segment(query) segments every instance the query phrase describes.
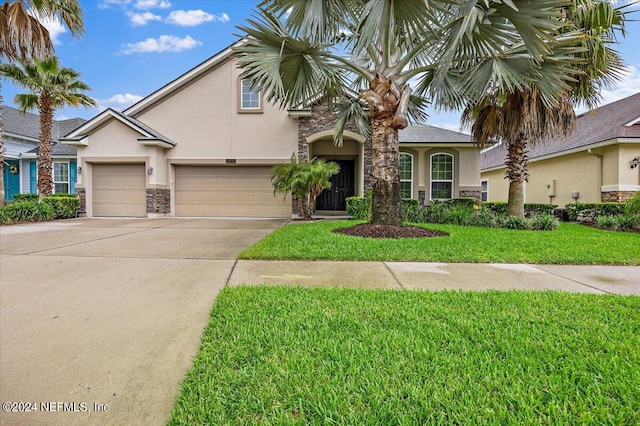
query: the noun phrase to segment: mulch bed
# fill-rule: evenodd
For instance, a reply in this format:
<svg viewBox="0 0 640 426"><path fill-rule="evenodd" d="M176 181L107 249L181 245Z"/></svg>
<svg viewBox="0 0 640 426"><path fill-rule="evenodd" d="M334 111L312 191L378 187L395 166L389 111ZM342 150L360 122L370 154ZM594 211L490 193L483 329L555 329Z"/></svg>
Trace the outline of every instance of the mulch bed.
<svg viewBox="0 0 640 426"><path fill-rule="evenodd" d="M332 232L355 236L373 238L390 238L394 239L405 238L427 238L448 236L448 233L440 231L427 229L415 226L393 226L364 224L360 224L351 227L341 228L333 230Z"/></svg>

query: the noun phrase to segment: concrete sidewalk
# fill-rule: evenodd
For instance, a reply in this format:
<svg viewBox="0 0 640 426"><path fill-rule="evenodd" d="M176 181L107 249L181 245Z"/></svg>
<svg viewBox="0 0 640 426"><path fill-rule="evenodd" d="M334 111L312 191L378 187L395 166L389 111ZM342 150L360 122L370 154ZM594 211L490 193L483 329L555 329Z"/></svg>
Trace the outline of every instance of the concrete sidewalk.
<svg viewBox="0 0 640 426"><path fill-rule="evenodd" d="M228 282L229 286L267 284L338 287L426 290L458 289L463 290L554 290L600 294L640 295L640 266L541 265L517 264L457 264L414 262L393 262L269 261L237 260Z"/></svg>

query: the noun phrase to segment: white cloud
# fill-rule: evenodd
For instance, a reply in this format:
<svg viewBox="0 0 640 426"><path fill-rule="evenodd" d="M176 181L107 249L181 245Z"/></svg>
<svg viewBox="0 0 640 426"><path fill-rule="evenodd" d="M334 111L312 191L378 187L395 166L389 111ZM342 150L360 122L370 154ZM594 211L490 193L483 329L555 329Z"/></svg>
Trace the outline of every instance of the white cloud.
<svg viewBox="0 0 640 426"><path fill-rule="evenodd" d="M100 9L108 9L112 6L118 6L122 8L126 7L131 1L132 0L101 0L101 1L98 5L99 10Z"/></svg>
<svg viewBox="0 0 640 426"><path fill-rule="evenodd" d="M192 49L203 43L196 40L189 36L183 38L167 35L163 35L157 38L151 38L135 43L127 43L123 45L120 53L125 54L157 52L177 52Z"/></svg>
<svg viewBox="0 0 640 426"><path fill-rule="evenodd" d="M170 13L166 20L167 23L185 27L188 26L196 26L206 22L216 21L219 22L227 22L230 20L229 16L225 13L218 15L211 14L203 11L204 10L192 10L186 11L182 10L178 10Z"/></svg>
<svg viewBox="0 0 640 426"><path fill-rule="evenodd" d="M128 12L127 15L130 19L131 24L134 26L142 26L146 25L150 21L162 21L162 17L158 15L152 14L151 12L137 13Z"/></svg>
<svg viewBox="0 0 640 426"><path fill-rule="evenodd" d="M124 94L118 94L114 95L107 99L98 100L99 108L102 110L108 108L112 108L116 110L121 111L139 101L143 98L142 96L126 93Z"/></svg>
<svg viewBox="0 0 640 426"><path fill-rule="evenodd" d="M165 9L171 7L171 3L167 0L137 0L136 5L135 3L135 8L140 9L149 9L156 8Z"/></svg>

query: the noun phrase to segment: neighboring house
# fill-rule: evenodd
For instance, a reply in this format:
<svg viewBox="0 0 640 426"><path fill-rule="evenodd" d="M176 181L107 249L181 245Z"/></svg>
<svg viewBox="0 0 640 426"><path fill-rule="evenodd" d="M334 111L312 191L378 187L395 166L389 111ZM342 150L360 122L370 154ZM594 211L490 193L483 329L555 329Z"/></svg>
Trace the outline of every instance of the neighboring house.
<svg viewBox="0 0 640 426"><path fill-rule="evenodd" d="M4 105L3 110L3 141L5 149L4 185L7 202L13 200L13 195L21 193L37 193L37 155L39 143L39 131L40 127L39 116L28 112L23 114L20 110ZM52 128L52 152L54 185L54 192L75 193L76 173L76 147L63 145L57 142L59 137L69 132L86 121L79 118L54 121Z"/></svg>
<svg viewBox="0 0 640 426"><path fill-rule="evenodd" d="M532 203L550 203L562 206L574 202L623 202L640 190L640 167L634 165L640 161L640 93L628 97L577 116L575 132L569 138L543 142L529 149L529 178L525 185L525 201ZM481 158L483 197L490 201L507 201L509 181L505 177L505 166L506 150L504 145L498 145L482 153Z"/></svg>
<svg viewBox="0 0 640 426"><path fill-rule="evenodd" d="M347 127L342 148L334 145L332 128L336 118L325 105L317 104L307 109L282 110L266 102L242 80L229 47L174 80L121 113L110 109L104 111L63 138L63 143L76 146L78 156L78 181L76 189L82 200L82 211L88 216L205 216L290 217L296 210L294 202L274 196L270 180L273 165L289 162L293 152L301 159L321 157L338 162L342 170L333 180L333 187L318 197L317 210L345 210L345 198L354 195L363 195L367 189L372 165L370 140L361 135L353 125ZM479 150L471 143L469 136L428 126L417 126L401 131L402 196L424 199L457 197L463 195L480 196Z"/></svg>

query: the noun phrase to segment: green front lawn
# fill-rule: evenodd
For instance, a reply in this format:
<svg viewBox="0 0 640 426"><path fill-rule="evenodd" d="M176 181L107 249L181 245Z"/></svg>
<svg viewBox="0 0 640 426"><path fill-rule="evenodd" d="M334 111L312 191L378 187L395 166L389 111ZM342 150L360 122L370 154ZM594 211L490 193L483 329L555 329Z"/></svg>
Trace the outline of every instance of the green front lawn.
<svg viewBox="0 0 640 426"><path fill-rule="evenodd" d="M362 222L346 221L320 221L312 223L291 224L277 230L240 254L240 259L340 260L369 261L414 261L437 262L569 264L603 264L640 265L640 234L606 231L568 223L561 223L559 229L554 231L529 231L428 224L419 226L449 232L449 237L416 239L372 239L355 237L332 233L332 229L354 225Z"/></svg>
<svg viewBox="0 0 640 426"><path fill-rule="evenodd" d="M417 292L275 287L224 288L217 299L192 368L187 374L169 424L262 425L307 424L317 425L458 424L640 424L640 297L542 292Z"/></svg>

